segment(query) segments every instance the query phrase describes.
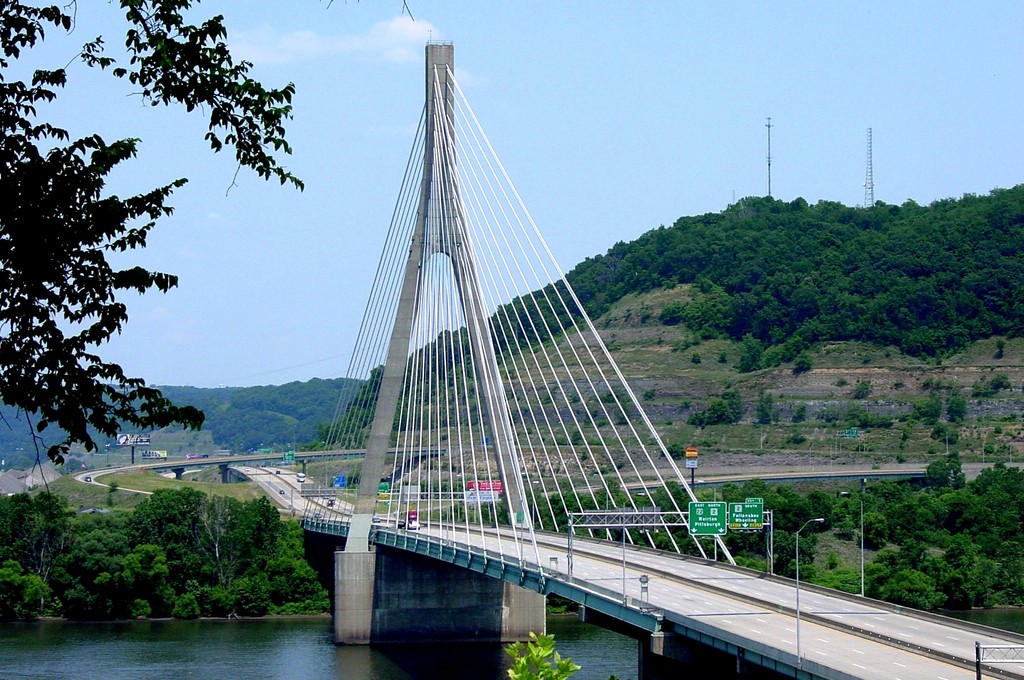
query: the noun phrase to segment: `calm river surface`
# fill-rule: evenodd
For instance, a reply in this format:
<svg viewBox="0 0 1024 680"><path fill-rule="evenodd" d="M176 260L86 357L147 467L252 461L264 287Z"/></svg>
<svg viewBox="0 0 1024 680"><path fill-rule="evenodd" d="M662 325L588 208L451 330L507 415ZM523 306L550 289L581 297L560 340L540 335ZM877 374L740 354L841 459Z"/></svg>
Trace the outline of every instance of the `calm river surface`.
<svg viewBox="0 0 1024 680"><path fill-rule="evenodd" d="M0 624L0 680L149 680L182 678L220 680L304 679L321 680L463 680L487 680L507 677L508 660L500 645L406 646L390 649L333 646L330 619L309 620L205 621L155 621L108 623L42 622L23 624ZM558 651L583 667L572 680L607 680L612 674L623 680L636 678L637 642L594 626L579 623L572 617L551 617L547 627L556 637Z"/></svg>
<svg viewBox="0 0 1024 680"><path fill-rule="evenodd" d="M20 624L0 624L0 680L160 680L181 678L219 680L307 679L318 680L496 680L506 677L508 661L501 645L430 645L381 648L333 646L330 619L302 620L273 619L249 621L151 621L108 623L43 622ZM572 680L606 680L613 675L622 680L636 679L637 642L595 626L580 623L573 617L550 617L547 630L556 636L558 651L583 667ZM1024 609L1000 609L957 613L952 615L995 627L1024 633Z"/></svg>

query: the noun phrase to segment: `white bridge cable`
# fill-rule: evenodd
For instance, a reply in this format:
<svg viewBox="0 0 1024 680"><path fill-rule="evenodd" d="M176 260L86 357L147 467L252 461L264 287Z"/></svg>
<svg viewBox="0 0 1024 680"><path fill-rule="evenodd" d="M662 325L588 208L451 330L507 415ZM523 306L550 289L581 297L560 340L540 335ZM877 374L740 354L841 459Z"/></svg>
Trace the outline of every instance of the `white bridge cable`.
<svg viewBox="0 0 1024 680"><path fill-rule="evenodd" d="M552 337L564 336L569 337L570 335L560 323L560 313L551 300L546 294L546 290L550 285L550 280L545 280L537 276L534 267L531 261L530 265L534 278L534 283L533 287L541 290L547 307L552 311L559 326L557 333L553 333L547 325L546 317L541 309L541 320L545 325L547 334ZM607 458L609 463L613 469L616 469L616 474L620 487L624 487L625 483L617 471L617 467L607 446L602 446L601 449ZM500 224L512 224L507 215L505 206L501 206L503 215L494 221ZM498 229L496 233L497 237L504 239L504 244L508 249L509 243L505 237L508 230ZM585 367L574 347L570 344L575 356L576 364L585 369ZM588 456L597 454L590 446L587 440L583 439L583 443L587 450ZM560 361L567 374L571 373L571 368L560 354ZM569 410L573 417L575 430L576 432L580 432L580 423L576 420L574 410ZM604 417L609 420L614 421L617 417L607 412L607 408L602 406L604 413ZM602 487L607 497L612 497L611 489L603 482ZM493 187L490 187L483 192L484 196L493 195L497 195ZM520 252L525 252L518 235L513 231ZM571 440L568 446L574 457L579 457ZM531 299L536 305L536 300L532 294L530 295L521 297L519 301L524 301L524 299ZM522 268L518 266L518 262L524 259L520 257L515 260L519 274L523 274ZM499 277L502 281L507 280L509 272L506 262L505 267L506 276ZM488 180L495 175L493 172L485 172L484 175ZM467 134L458 135L460 140L466 140ZM623 450L626 448L620 437L620 445ZM592 392L597 392L595 386L591 383L591 388ZM634 471L638 478L640 478L639 471L636 470L634 465ZM555 343L555 350L559 352L557 343ZM489 206L492 215L494 215L492 206ZM561 390L561 381L556 382ZM528 310L527 317L532 322ZM557 375L557 371L552 370L552 373ZM565 424L563 420L563 429L565 429ZM550 366L550 357L547 358ZM486 224L491 224L489 220ZM573 314L569 312L570 317ZM471 131L475 132L475 128Z"/></svg>
<svg viewBox="0 0 1024 680"><path fill-rule="evenodd" d="M348 373L358 380L374 379L383 366L414 230L420 229L423 243L406 368L396 413L389 511L399 520L415 509L421 523L440 523L445 532L496 533L499 550L509 540L518 557L532 543L533 561L540 561L533 528L566 531L569 514L589 509L640 510L656 496L676 518L662 520L662 538L621 527L622 539L681 550L669 523L685 518L681 495L697 498L568 282L451 72L434 76L432 109L421 121L370 297ZM365 411L373 411L374 389L361 389L348 408L361 417L337 416L330 430L338 443L355 441L357 432L340 432L341 423L369 432ZM432 167L423 169L422 158L429 144ZM418 214L421 191L428 191L424 214ZM613 538L616 528L586 529ZM694 538L698 552L707 558L704 547ZM728 560L732 559L720 538L716 538ZM427 140L425 119L433 120ZM422 171L415 171L418 152Z"/></svg>
<svg viewBox="0 0 1024 680"><path fill-rule="evenodd" d="M421 165L423 130L425 126L425 111L420 118L416 140L409 155L400 192L396 200L390 225L351 357L347 374L355 394L348 393L341 396L326 439L328 449L336 442L353 442L362 438L356 430L362 428L356 423L343 421L343 410L369 408L375 397L368 389L359 395L357 381L364 381L370 378L372 368L383 365L387 342L394 320L401 284L402 269L414 223L410 206L414 206L418 189L417 170ZM352 401L351 396L362 396L359 401ZM349 431L341 431L346 424ZM352 448L350 443L342 448Z"/></svg>
<svg viewBox="0 0 1024 680"><path fill-rule="evenodd" d="M568 412L573 422L571 429L563 418L559 418L559 424L563 434L568 441L569 450L573 452L573 458L579 464L581 459L575 452L572 440L575 433L582 433L581 426L577 418L575 410L570 408ZM546 319L540 306L536 305L536 300L533 293L518 296L513 303L518 302L523 305L523 314L530 326L529 332L534 337L538 337L537 328L530 310L526 305L526 300L530 300L535 303L534 309L539 310L542 323L546 324ZM542 348L547 366L550 371L548 375L555 383L563 397L565 393L559 376L560 372L555 368L547 351ZM501 305L498 312L499 316L498 320L504 322L498 324L506 338L505 326L511 326L514 322L507 312L512 305ZM541 404L546 400L555 404L549 380L544 380L545 392L542 398L540 394L534 387L534 393L541 398ZM503 259L504 275L499 274L497 279L502 282L512 279L512 274L503 252L498 253ZM543 375L544 369L538 360L532 343L527 346L533 361L534 367ZM492 229L492 236L501 239L505 248L510 246L503 229ZM500 217L494 214L493 205L488 205L487 209L498 224L508 224L507 214ZM532 263L530 267L534 276L533 288L544 289L546 282L537 278ZM516 352L525 361L522 351L522 346L517 340L522 331L514 334L516 342ZM516 266L516 270L520 278L526 279L524 270L519 264L520 259L513 260ZM587 447L589 456L594 453L589 446L589 442L583 439L583 444ZM488 189L483 192L484 197L488 196L488 191L493 193L493 189ZM506 288L505 299L512 299ZM480 220L489 226L493 223L488 220ZM588 490L593 497L593 489L587 484ZM518 372L518 365L513 361L514 370ZM586 474L581 468L582 478L586 480ZM510 352L505 352L502 356L504 360ZM607 486L603 485L605 492L610 494ZM566 363L562 361L562 368L567 369ZM546 332L549 336L553 335L548 328ZM501 205L501 211L505 213L505 207ZM543 413L547 416L547 409L543 409ZM564 374L569 376L569 371L565 370ZM506 343L506 347L511 347L511 343ZM511 370L505 369L511 374Z"/></svg>
<svg viewBox="0 0 1024 680"><path fill-rule="evenodd" d="M519 392L525 392L527 382L536 399L535 403L554 402L548 381L542 381L545 392L543 398L533 374L543 375L543 371L532 344L527 344L525 350L519 338L521 333L510 333L513 322L509 314L510 304L499 305L495 300L491 305L497 308L495 325L501 334L501 340L506 348L515 347L514 352L505 351L499 354L507 376L514 377L513 384L521 385L520 390L510 389L520 422L532 422L535 429L540 430L536 415L536 410L519 401ZM509 289L508 283L513 277L505 252L492 246L498 240L494 238L501 235L501 229L494 230L492 220L501 223L488 199L492 192L485 190L479 190L472 195L476 202L472 206L475 214L482 215L477 223L489 226L491 239L484 241L491 262L501 258L503 271L495 275L494 271L497 267L487 268L486 272L491 275L491 290L499 289L504 300L515 300L516 296ZM534 466L539 473L543 468L537 460L533 437L531 437L529 428L516 429L520 452L527 448L530 452ZM545 455L546 466L553 480L558 470L551 463L548 448L541 437L538 443ZM545 429L553 441L556 436L547 409L540 409L541 415L545 422ZM462 166L463 172L472 173L474 181L471 186L476 189L481 185L471 164L465 162ZM561 492L561 486L556 484L555 488L562 502L562 509L567 513L569 509ZM538 474L543 494L547 495L547 476ZM559 425L567 440L571 435L564 421L559 418ZM575 485L570 486L577 502L576 507L583 507ZM529 484L530 495L536 506L537 500L533 484ZM526 361L528 352L535 371L530 371ZM516 269L520 279L525 280L522 268L517 265ZM522 370L515 359L517 355L523 362ZM553 518L554 514L548 497L546 501ZM526 466L527 481L535 481L530 479L529 466ZM480 196L489 204L486 206L480 205ZM532 319L527 312L526 318L533 325ZM460 140L465 139L465 134L456 136ZM509 242L505 239L503 245L507 247ZM470 152L475 150L470 146Z"/></svg>
<svg viewBox="0 0 1024 680"><path fill-rule="evenodd" d="M644 412L639 402L618 368L575 294L567 283L564 286L571 298L578 313L584 320L599 350L614 372L618 383L624 390L633 408L631 410L641 417L662 457L666 460L673 471L681 487L685 490L692 500L696 500L684 477L667 452L663 443ZM548 261L558 275L556 279L548 274L547 281L564 281L564 275L518 194L515 188L493 150L481 127L477 125L467 126L474 131L479 131L484 144L490 153L487 158L494 158L500 170L504 183L515 197L515 201L508 203L522 209L514 214L524 216L541 247L548 257L546 263L544 258L537 257L537 261L546 269ZM630 414L623 406L616 391L612 389L610 393L620 413L624 416L624 420L629 426L630 433L640 447L660 485L665 486L665 481L643 440L632 425ZM594 366L605 383L610 385L599 362L595 359L591 346L585 342L585 337L576 324L575 315L570 312L568 316L577 336L584 339L584 346ZM558 285L550 285L563 309L569 309L561 295ZM632 455L627 457L639 482L643 482L643 477L637 468ZM461 102L465 105L468 116L476 120L471 108L460 89ZM624 451L628 451L619 431L615 428L615 433ZM682 513L672 495L668 494L677 512ZM561 327L561 318L557 311L552 307L555 318ZM620 475L616 472L620 485L626 486ZM569 336L564 326L561 330L563 337ZM601 407L607 417L610 417L603 403ZM635 510L636 506L630 496L630 504ZM454 86L458 89L458 82L453 79ZM539 287L546 294L547 287ZM529 240L530 245L534 248L534 242ZM574 353L576 349L570 344ZM697 541L698 548L703 549ZM557 350L557 340L554 344Z"/></svg>
<svg viewBox="0 0 1024 680"><path fill-rule="evenodd" d="M449 135L453 131L452 120L437 128L445 135L435 159L441 167L439 188L446 209L442 213L444 232L457 279L457 291L466 315L469 344L473 356L476 415L480 428L470 444L474 462L479 459L482 463L487 481L503 478L509 486L516 481L521 482L516 470L505 470L502 451L508 451L507 430L499 421L507 414L503 386L496 382L497 374L494 362L487 310L481 308L482 292L477 268L480 259L476 251L473 236L463 221L465 214L455 170L456 164L454 142ZM486 454L489 442L498 457L498 471L492 467L492 458ZM479 470L474 464L474 477L478 486L476 500L482 501ZM489 498L492 516L498 511L493 492ZM514 539L514 545L521 558L521 543ZM498 548L502 549L503 535L498 531ZM483 512L479 512L480 531L483 532ZM478 442L482 450L480 455L475 455Z"/></svg>

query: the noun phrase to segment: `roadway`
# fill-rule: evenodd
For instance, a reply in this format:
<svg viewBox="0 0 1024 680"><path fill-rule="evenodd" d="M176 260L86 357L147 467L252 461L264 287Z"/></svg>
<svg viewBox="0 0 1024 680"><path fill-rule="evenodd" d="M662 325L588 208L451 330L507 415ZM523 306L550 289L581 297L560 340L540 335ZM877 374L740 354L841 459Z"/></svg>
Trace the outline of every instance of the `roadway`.
<svg viewBox="0 0 1024 680"><path fill-rule="evenodd" d="M293 516L302 516L308 513L314 514L328 510L328 506L317 499L309 499L302 496L302 484L298 482L297 472L289 469L275 466L230 465L229 468L253 481L281 510ZM160 462L93 470L74 473L71 477L82 483L109 488L100 478L108 475L139 470L159 471L172 466L179 466L178 462ZM332 512L351 513L351 504L336 500L337 506L329 508ZM119 490L147 495L151 495L151 491L142 490L119 486ZM202 459L201 463L207 465L219 459Z"/></svg>
<svg viewBox="0 0 1024 680"><path fill-rule="evenodd" d="M744 649L772 649L780 660L795 665L798 648L803 669L820 677L848 677L884 680L914 680L922 678L957 680L974 678L975 641L985 645L1024 645L1022 636L803 584L800 588L800 620L797 624L795 581L691 558L631 546L576 538L573 542L572 575L568 575L566 536L538 535L539 560L549 576L583 588L600 587L632 606L656 609L670 626L713 630L715 636L731 638ZM511 542L506 538L501 543L493 536L468 538L473 547L509 552ZM1024 663L999 664L1004 677L1024 677ZM435 527L420 531L441 539L441 530ZM643 592L639 576L648 576L647 591Z"/></svg>

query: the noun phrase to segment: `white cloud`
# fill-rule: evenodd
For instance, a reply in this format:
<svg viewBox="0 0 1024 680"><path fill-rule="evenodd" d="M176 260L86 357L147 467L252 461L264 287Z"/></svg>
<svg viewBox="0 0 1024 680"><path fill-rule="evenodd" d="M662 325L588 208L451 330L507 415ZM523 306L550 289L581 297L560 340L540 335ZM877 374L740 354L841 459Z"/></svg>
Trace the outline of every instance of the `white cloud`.
<svg viewBox="0 0 1024 680"><path fill-rule="evenodd" d="M425 43L431 39L437 29L427 21L414 21L405 15L376 24L363 34L335 36L323 35L311 30L296 31L281 33L268 26L234 33L230 40L232 52L238 57L259 64L277 64L316 59L331 55L348 54L361 59L392 62L405 62L421 60Z"/></svg>
<svg viewBox="0 0 1024 680"><path fill-rule="evenodd" d="M485 87L489 85L489 80L485 77L479 77L457 66L456 65L455 72L456 80L462 89L470 89L476 87Z"/></svg>

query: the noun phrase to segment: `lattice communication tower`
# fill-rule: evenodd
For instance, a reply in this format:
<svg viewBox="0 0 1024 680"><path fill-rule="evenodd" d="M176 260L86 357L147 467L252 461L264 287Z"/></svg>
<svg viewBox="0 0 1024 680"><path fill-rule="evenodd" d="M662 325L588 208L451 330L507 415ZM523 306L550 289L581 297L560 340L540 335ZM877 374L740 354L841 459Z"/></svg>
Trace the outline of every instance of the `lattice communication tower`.
<svg viewBox="0 0 1024 680"><path fill-rule="evenodd" d="M864 186L865 191L864 196L864 207L873 207L875 202L874 195L874 188L872 158L872 128L867 128L867 152L866 175Z"/></svg>

